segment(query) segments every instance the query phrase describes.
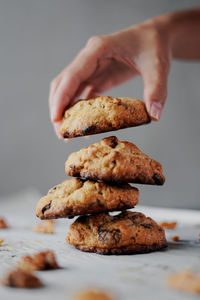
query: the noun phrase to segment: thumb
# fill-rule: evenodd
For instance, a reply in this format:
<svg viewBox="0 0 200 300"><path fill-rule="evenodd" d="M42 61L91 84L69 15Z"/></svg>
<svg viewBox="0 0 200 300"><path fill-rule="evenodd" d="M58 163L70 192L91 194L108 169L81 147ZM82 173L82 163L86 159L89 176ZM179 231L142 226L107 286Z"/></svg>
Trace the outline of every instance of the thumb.
<svg viewBox="0 0 200 300"><path fill-rule="evenodd" d="M152 120L156 121L160 120L164 106L167 95L167 80L169 68L168 65L161 63L163 62L158 62L156 66L152 63L146 66L142 73L142 75L144 83L144 99L146 106L148 112Z"/></svg>

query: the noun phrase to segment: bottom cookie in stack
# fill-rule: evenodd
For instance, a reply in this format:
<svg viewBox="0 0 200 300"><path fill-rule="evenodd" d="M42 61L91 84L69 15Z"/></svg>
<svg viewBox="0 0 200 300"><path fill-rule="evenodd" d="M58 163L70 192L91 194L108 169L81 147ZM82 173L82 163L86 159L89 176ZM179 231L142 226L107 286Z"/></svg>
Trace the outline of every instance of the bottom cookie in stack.
<svg viewBox="0 0 200 300"><path fill-rule="evenodd" d="M68 243L83 251L99 253L100 254L128 254L145 253L162 249L167 247L167 244L165 236L165 232L155 221L139 212L125 211L114 216L104 213L93 215L79 217L71 226L66 239Z"/></svg>

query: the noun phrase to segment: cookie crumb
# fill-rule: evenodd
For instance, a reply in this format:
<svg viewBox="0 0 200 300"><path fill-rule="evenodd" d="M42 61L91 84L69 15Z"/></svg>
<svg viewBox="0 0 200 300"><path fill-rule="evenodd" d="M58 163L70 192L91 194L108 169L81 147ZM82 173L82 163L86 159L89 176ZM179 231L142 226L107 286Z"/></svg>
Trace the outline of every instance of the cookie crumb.
<svg viewBox="0 0 200 300"><path fill-rule="evenodd" d="M2 284L6 286L22 288L39 288L43 286L43 285L39 278L35 276L32 272L28 271L21 270L17 269L19 270L13 270L8 273L6 277L2 280Z"/></svg>
<svg viewBox="0 0 200 300"><path fill-rule="evenodd" d="M4 239L0 239L0 243L1 245L4 241Z"/></svg>
<svg viewBox="0 0 200 300"><path fill-rule="evenodd" d="M192 271L187 270L183 270L183 271L169 275L167 278L167 283L171 288L189 293L200 294L200 274L198 274Z"/></svg>
<svg viewBox="0 0 200 300"><path fill-rule="evenodd" d="M18 262L17 260L16 267L19 269L26 271L46 270L59 269L59 267L56 261L56 258L54 252L50 250L46 250L35 254L32 256L23 256Z"/></svg>
<svg viewBox="0 0 200 300"><path fill-rule="evenodd" d="M5 229L9 227L5 219L1 218L0 219L0 229Z"/></svg>
<svg viewBox="0 0 200 300"><path fill-rule="evenodd" d="M72 300L113 300L109 294L101 290L97 289L88 289L79 292L73 296Z"/></svg>
<svg viewBox="0 0 200 300"><path fill-rule="evenodd" d="M180 241L180 237L177 235L172 236L171 239L170 237L171 241L177 242Z"/></svg>
<svg viewBox="0 0 200 300"><path fill-rule="evenodd" d="M33 227L32 230L35 232L41 233L52 234L54 233L54 221L52 220L46 220L42 221L42 224L39 224Z"/></svg>
<svg viewBox="0 0 200 300"><path fill-rule="evenodd" d="M172 230L176 228L177 224L177 222L161 222L159 225L163 228L165 229Z"/></svg>

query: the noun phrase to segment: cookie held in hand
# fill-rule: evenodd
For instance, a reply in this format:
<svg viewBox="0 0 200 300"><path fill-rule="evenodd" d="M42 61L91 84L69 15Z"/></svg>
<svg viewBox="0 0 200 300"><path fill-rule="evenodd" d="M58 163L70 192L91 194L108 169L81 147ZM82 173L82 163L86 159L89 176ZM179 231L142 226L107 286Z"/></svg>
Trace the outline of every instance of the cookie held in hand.
<svg viewBox="0 0 200 300"><path fill-rule="evenodd" d="M66 138L70 138L117 130L119 129L137 126L151 122L146 109L145 104L141 100L130 98L115 98L107 96L104 96L95 98L86 100L82 100L78 102L68 109L65 112L60 129L60 133L62 137Z"/></svg>

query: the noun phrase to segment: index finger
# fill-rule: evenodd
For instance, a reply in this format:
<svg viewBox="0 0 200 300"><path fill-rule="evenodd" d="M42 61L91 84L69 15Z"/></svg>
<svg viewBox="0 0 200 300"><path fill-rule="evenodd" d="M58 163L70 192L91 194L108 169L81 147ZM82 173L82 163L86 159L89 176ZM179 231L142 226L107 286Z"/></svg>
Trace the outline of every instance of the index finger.
<svg viewBox="0 0 200 300"><path fill-rule="evenodd" d="M51 109L51 118L52 122L57 122L61 120L65 109L69 104L75 96L81 84L87 80L95 71L98 67L99 61L104 58L108 48L107 44L105 39L101 37L94 37L89 40L86 46L78 55L74 60L64 71L61 79L57 87L55 94L50 96L52 97L50 111Z"/></svg>

